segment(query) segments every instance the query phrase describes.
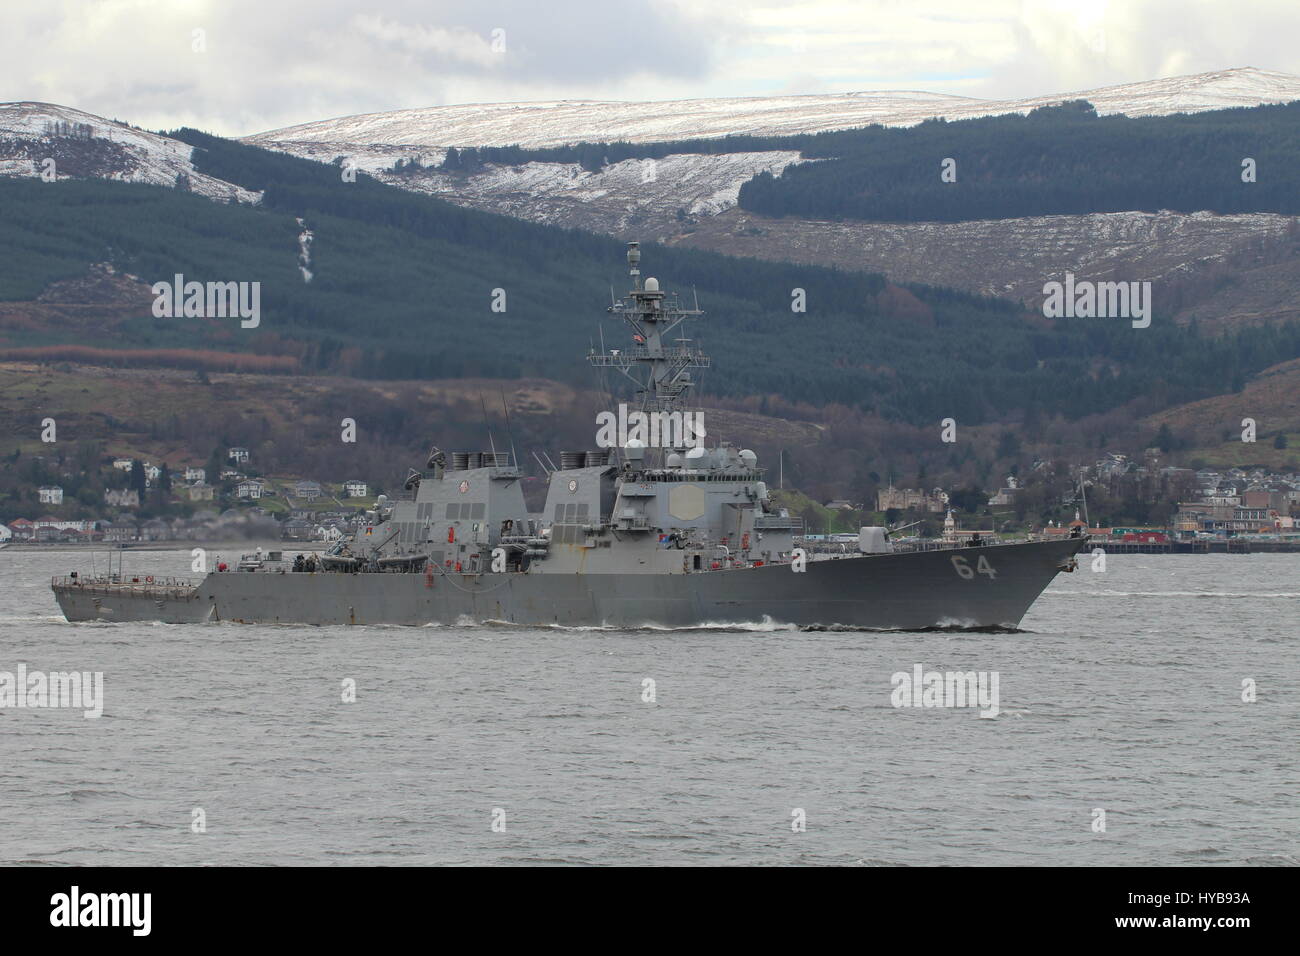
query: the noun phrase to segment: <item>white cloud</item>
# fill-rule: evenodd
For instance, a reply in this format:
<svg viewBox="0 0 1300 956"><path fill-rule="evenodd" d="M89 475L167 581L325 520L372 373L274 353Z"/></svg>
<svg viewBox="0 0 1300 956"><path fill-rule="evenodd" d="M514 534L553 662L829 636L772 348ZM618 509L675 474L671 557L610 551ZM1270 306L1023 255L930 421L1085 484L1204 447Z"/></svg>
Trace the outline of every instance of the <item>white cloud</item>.
<svg viewBox="0 0 1300 956"><path fill-rule="evenodd" d="M493 52L488 38L461 27L451 29L404 24L371 14L356 14L351 22L359 34L378 41L379 45L409 53L425 54L432 53L458 63L485 66L503 62L502 55Z"/></svg>
<svg viewBox="0 0 1300 956"><path fill-rule="evenodd" d="M1300 7L1291 0L1263 0L1245 7L1212 0L993 0L974 5L967 0L810 0L798 4L771 0L378 0L360 7L351 0L44 0L34 4L8 3L0 14L0 100L43 99L158 129L190 124L229 136L351 113L452 103L561 99L659 99L885 89L911 89L999 98L1065 92L1162 76L1250 65L1300 74ZM192 51L192 30L206 30L206 53ZM504 30L506 52L493 52L493 30Z"/></svg>

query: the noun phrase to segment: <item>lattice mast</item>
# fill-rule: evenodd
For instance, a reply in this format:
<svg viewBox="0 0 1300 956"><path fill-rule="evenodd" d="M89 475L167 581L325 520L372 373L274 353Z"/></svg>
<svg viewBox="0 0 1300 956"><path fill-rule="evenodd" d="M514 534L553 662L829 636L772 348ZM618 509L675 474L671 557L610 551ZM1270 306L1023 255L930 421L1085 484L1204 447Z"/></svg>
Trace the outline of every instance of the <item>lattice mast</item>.
<svg viewBox="0 0 1300 956"><path fill-rule="evenodd" d="M589 361L593 366L615 368L635 385L638 409L647 413L682 411L686 396L693 384L690 369L710 368L710 359L687 338L668 339L685 319L705 315L698 307L682 308L677 294L660 291L657 278L647 278L643 285L639 268L640 257L639 242L628 242L627 256L633 287L628 294L611 305L607 311L625 320L632 333L633 345L629 348L590 353Z"/></svg>

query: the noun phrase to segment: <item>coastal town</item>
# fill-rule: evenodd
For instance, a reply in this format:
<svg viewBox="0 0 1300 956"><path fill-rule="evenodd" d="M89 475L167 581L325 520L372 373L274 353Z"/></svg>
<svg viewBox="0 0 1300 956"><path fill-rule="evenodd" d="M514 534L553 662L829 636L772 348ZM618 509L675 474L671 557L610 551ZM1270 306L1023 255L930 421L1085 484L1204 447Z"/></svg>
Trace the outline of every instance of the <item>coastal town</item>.
<svg viewBox="0 0 1300 956"><path fill-rule="evenodd" d="M173 470L138 458L116 457L106 463L104 487L98 494L82 480L74 492L55 481L36 488L36 499L42 510L34 517L19 515L0 522L0 543L131 545L141 543L251 538L331 542L351 532L366 508L373 508L377 495L363 479L323 482L297 476L266 476L251 474L249 449L230 446L220 467L189 466ZM4 508L11 513L16 506L12 492ZM79 475L70 471L64 474L71 484Z"/></svg>
<svg viewBox="0 0 1300 956"><path fill-rule="evenodd" d="M840 499L818 504L794 493L775 492L783 507L801 519L810 539L854 532L862 525L883 525L913 539L955 541L975 534L1005 537L1046 537L1083 532L1101 544L1158 549L1178 543L1237 543L1243 550L1248 542L1300 548L1300 473L1237 468L1196 470L1163 464L1154 451L1140 461L1115 452L1085 466L1035 461L1022 476L1007 475L995 489L897 487L889 478L867 504ZM64 460L63 467L34 455L25 463L28 476L47 475L49 480L34 487L10 487L0 499L0 544L102 545L122 547L151 543L251 539L331 543L351 533L384 490L356 477L324 481L311 477L257 474L248 448L235 446L215 450L206 466L190 465L175 469L138 458L111 455L93 463ZM1147 521L1103 522L1102 515L1142 513ZM527 484L540 489L543 480L532 478Z"/></svg>
<svg viewBox="0 0 1300 956"><path fill-rule="evenodd" d="M1162 476L1189 485L1191 493L1180 500L1169 524L1159 528L1142 529L1146 535L1163 534L1176 538L1252 535L1263 537L1300 537L1300 474L1271 474L1234 468L1224 471L1167 468ZM876 510L882 513L897 511L903 513L952 514L949 494L942 489L898 489L891 486L878 492ZM1021 490L1015 477L1009 477L1001 488L987 500L988 514L1008 513ZM1121 455L1099 463L1092 476L1083 475L1081 500L1086 499L1086 489L1094 486L1094 478L1108 479L1115 476L1125 463ZM1087 534L1102 537L1133 530L1087 526ZM843 507L847 502L830 502L831 507ZM1055 528L1048 524L1042 529L1050 534Z"/></svg>

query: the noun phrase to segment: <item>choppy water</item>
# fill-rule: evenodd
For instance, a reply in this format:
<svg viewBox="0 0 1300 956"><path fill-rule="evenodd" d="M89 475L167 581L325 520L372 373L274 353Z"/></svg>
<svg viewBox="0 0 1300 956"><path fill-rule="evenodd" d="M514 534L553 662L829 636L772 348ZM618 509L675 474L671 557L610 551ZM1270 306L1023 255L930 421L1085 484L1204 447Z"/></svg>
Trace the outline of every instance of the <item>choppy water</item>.
<svg viewBox="0 0 1300 956"><path fill-rule="evenodd" d="M88 564L88 554L0 550L0 670L104 671L104 716L85 720L80 710L0 710L0 755L6 791L0 805L0 864L364 864L581 863L620 864L1295 864L1300 861L1300 556L1110 556L1107 572L1061 575L1030 612L1022 633L869 633L720 628L672 632L447 627L403 628L208 625L68 624L56 612L48 576ZM976 710L894 708L890 675L919 663L929 670L998 671L1001 714L984 720ZM139 573L185 573L189 557L181 551L127 556ZM1257 701L1242 702L1244 678L1257 681ZM342 702L342 681L356 680L356 703ZM1093 833L1094 807L1106 810L1106 833ZM790 828L796 807L806 811L806 833ZM190 829L196 807L205 812L206 834ZM642 701L646 678L655 681L655 703ZM491 830L496 808L505 813L505 832Z"/></svg>

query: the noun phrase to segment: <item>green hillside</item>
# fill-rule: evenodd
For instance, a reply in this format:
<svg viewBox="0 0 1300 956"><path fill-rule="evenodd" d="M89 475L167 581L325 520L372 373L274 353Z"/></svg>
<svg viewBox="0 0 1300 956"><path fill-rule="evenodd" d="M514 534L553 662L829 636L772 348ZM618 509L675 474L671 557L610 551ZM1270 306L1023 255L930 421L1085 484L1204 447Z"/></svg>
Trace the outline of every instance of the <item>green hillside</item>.
<svg viewBox="0 0 1300 956"><path fill-rule="evenodd" d="M583 357L603 332L607 346L627 341L627 331L604 315L610 292L627 287L622 244L612 239L515 220L408 193L362 176L348 184L335 168L188 131L173 133L199 147L195 161L205 172L266 193L262 207L220 205L183 191L105 181L0 180L0 300L32 300L51 282L82 274L90 263L105 261L150 283L180 272L188 279L262 282L261 326L243 330L236 319L153 319L145 296L110 333L88 338L85 328L19 317L0 328L0 351L67 343L117 349L207 349L289 357L297 371L414 379L537 376L587 384L592 378ZM1134 330L1124 321L1047 322L1006 303L935 288L896 289L875 276L648 245L642 266L671 289L696 290L708 316L689 331L716 359L701 384L715 396L769 395L818 406L835 403L879 412L890 419L929 424L951 415L969 424L1006 418L1023 410L1074 417L1102 412L1144 396L1152 409L1221 392L1254 372L1300 352L1297 326L1251 329L1215 340L1157 318L1150 329ZM313 232L310 284L297 271L299 216ZM806 290L807 313L791 312L791 292ZM492 312L493 289L505 289L507 311Z"/></svg>

